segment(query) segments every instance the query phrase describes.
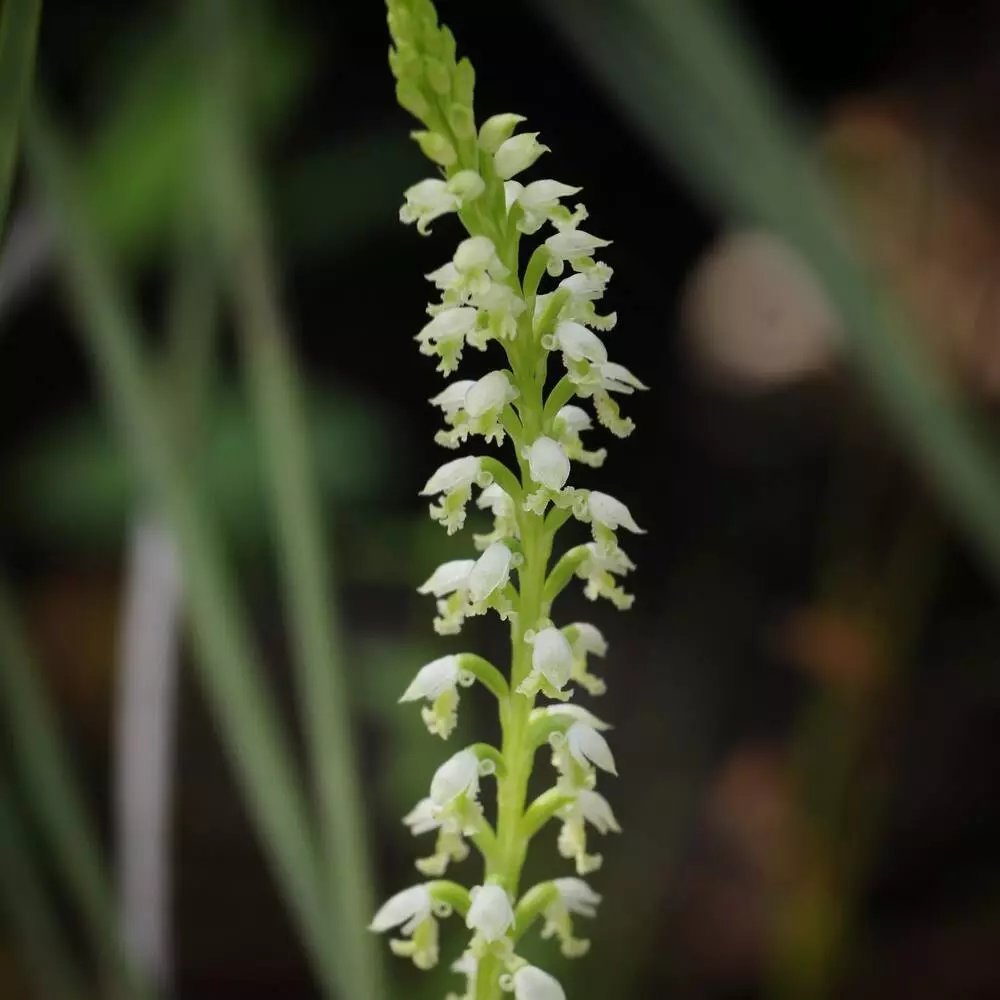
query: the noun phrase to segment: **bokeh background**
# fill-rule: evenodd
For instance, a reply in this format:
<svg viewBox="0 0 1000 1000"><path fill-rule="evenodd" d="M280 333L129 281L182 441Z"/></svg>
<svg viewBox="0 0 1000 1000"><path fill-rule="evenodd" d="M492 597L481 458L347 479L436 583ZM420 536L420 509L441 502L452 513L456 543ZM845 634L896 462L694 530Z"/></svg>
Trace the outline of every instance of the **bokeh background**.
<svg viewBox="0 0 1000 1000"><path fill-rule="evenodd" d="M794 249L747 214L724 212L692 182L695 160L669 160L644 126L649 72L601 21L619 13L605 2L441 3L438 9L477 68L477 112L522 112L552 148L542 173L584 186L593 232L612 237L613 354L653 388L626 402L639 430L612 448L600 487L625 500L648 533L634 546L636 607L626 615L568 594L565 614L597 623L611 641L601 715L610 719L621 777L609 794L625 834L601 844L606 865L592 881L605 897L589 956L572 966L537 946L574 998L991 998L1000 996L1000 635L990 545L959 529L948 498L843 348L853 333ZM430 630L431 609L413 587L462 546L429 523L417 490L441 459L433 441L437 377L412 344L428 295L422 276L449 257L456 234L445 219L423 240L396 219L402 190L428 173L394 99L381 3L240 0L232 25L245 66L243 95L288 327L298 356L335 596L376 896L410 883L415 849L400 821L447 752L396 699L418 665L452 648ZM748 0L736 6L743 44L769 67L794 108L803 154L837 191L836 218L910 317L904 334L990 437L1000 376L999 8L984 2L789 3ZM135 540L156 518L106 410L77 305L69 298L45 198L28 167L19 170L0 267L0 546L23 630L113 873L136 847L122 834L121 771L157 723L144 717L122 737L122 617L135 581ZM190 222L190 166L203 95L190 32L174 3L52 2L43 11L36 78L71 147L70 161L92 221L148 333L143 345L159 374L199 365L166 335L177 307L177 259L208 261L207 237ZM138 883L132 905L161 907L154 965L184 1000L316 996L310 968L235 784L182 636L165 856L167 890ZM290 647L256 425L228 312L217 303L198 406L167 388L165 409L193 422L185 465L235 575L281 716L298 732ZM30 807L35 790L0 728L4 815L27 847L70 953L85 956L87 935ZM35 997L32 958L15 931L28 897L14 892L0 932L0 997ZM425 977L387 956L389 997L438 998L458 985L443 966ZM754 171L754 146L727 132L724 117L702 121L739 170ZM497 623L476 621L464 642L502 658L506 635ZM457 739L490 731L486 705L468 697ZM554 870L554 837L542 837L529 876ZM462 934L445 932L445 957L456 957Z"/></svg>

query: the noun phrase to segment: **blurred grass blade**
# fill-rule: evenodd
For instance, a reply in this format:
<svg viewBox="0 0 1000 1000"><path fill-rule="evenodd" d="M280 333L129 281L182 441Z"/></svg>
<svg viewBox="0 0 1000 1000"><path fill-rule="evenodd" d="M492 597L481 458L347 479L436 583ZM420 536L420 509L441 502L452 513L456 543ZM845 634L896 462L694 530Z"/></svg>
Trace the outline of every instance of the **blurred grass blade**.
<svg viewBox="0 0 1000 1000"><path fill-rule="evenodd" d="M199 677L253 822L258 830L315 969L327 995L333 995L339 972L332 957L329 927L305 802L290 748L269 696L260 662L215 534L211 531L183 465L140 350L140 330L116 286L51 123L37 106L26 133L26 147L33 173L56 229L60 255L82 326L82 332L129 455L177 543L181 559L186 610L193 629Z"/></svg>
<svg viewBox="0 0 1000 1000"><path fill-rule="evenodd" d="M7 922L17 938L26 968L36 986L39 996L60 1000L85 1000L83 980L50 904L40 869L29 847L29 838L17 812L11 787L6 774L0 773L0 904L0 912L6 912Z"/></svg>
<svg viewBox="0 0 1000 1000"><path fill-rule="evenodd" d="M851 249L836 218L834 198L808 164L792 116L748 46L714 0L625 0L613 5L545 0L546 7L664 159L681 170L695 189L729 213L765 225L786 237L815 269L842 318L849 355L872 386L877 402L993 573L1000 581L1000 474L993 445L971 412L925 355L899 315Z"/></svg>
<svg viewBox="0 0 1000 1000"><path fill-rule="evenodd" d="M218 114L210 118L206 136L207 202L210 206L236 311L252 401L259 425L284 583L284 598L294 646L298 690L318 813L326 903L335 921L338 965L342 972L342 995L360 1000L381 1000L380 966L373 936L365 929L374 910L362 805L330 567L330 550L326 541L301 387L288 330L278 302L277 281L253 168L232 80L222 79L218 88Z"/></svg>
<svg viewBox="0 0 1000 1000"><path fill-rule="evenodd" d="M0 233L4 229L16 161L17 141L20 122L30 92L33 75L37 37L42 5L41 0L4 0L0 12Z"/></svg>
<svg viewBox="0 0 1000 1000"><path fill-rule="evenodd" d="M37 665L32 662L11 598L0 581L0 695L16 763L38 827L51 850L57 868L82 919L89 944L117 994L125 998L143 993L133 972L129 969L118 934L113 896L97 838L58 737L55 717L39 684Z"/></svg>

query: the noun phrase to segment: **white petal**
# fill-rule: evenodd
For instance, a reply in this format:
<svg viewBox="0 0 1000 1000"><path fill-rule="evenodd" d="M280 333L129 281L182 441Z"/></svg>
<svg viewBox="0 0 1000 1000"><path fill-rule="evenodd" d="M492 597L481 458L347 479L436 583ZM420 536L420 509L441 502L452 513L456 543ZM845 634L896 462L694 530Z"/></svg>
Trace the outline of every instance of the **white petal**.
<svg viewBox="0 0 1000 1000"><path fill-rule="evenodd" d="M612 275L611 269L607 268L601 272L591 273L575 273L559 282L559 288L565 289L576 299L595 301L603 296Z"/></svg>
<svg viewBox="0 0 1000 1000"><path fill-rule="evenodd" d="M461 794L466 793L474 796L478 791L479 769L479 760L473 751L466 749L457 753L442 764L435 773L432 779L430 789L430 798L438 806L445 806Z"/></svg>
<svg viewBox="0 0 1000 1000"><path fill-rule="evenodd" d="M568 431L578 433L592 428L593 424L591 416L579 406L570 404L563 407L557 413L556 420L561 422Z"/></svg>
<svg viewBox="0 0 1000 1000"><path fill-rule="evenodd" d="M525 965L514 974L514 990L515 1000L566 1000L565 992L558 981L547 973L536 967L529 965Z"/></svg>
<svg viewBox="0 0 1000 1000"><path fill-rule="evenodd" d="M560 350L574 361L586 360L592 363L604 363L607 358L607 352L604 344L594 333L581 324L570 321L564 321L558 325L555 331L555 339Z"/></svg>
<svg viewBox="0 0 1000 1000"><path fill-rule="evenodd" d="M476 503L477 507L484 510L488 509L497 517L513 512L513 502L511 498L495 481L482 491Z"/></svg>
<svg viewBox="0 0 1000 1000"><path fill-rule="evenodd" d="M572 650L568 641L561 631L553 627L547 627L539 632L533 641L532 662L533 669L547 679L554 688L561 690L569 680L573 665L573 657Z"/></svg>
<svg viewBox="0 0 1000 1000"><path fill-rule="evenodd" d="M507 402L516 397L516 392L513 388L506 373L502 371L495 371L487 374L470 386L464 404L467 413L474 418L481 416L491 411L501 409Z"/></svg>
<svg viewBox="0 0 1000 1000"><path fill-rule="evenodd" d="M574 650L577 654L587 654L603 657L607 654L608 643L599 629L590 623L582 622L577 622L568 627L575 630L575 637L572 643Z"/></svg>
<svg viewBox="0 0 1000 1000"><path fill-rule="evenodd" d="M623 527L634 533L644 533L635 522L627 506L615 498L605 493L593 490L588 496L588 508L591 518L596 522L612 530Z"/></svg>
<svg viewBox="0 0 1000 1000"><path fill-rule="evenodd" d="M439 817L439 809L429 797L420 800L416 805L402 820L403 824L408 827L413 835L417 836L439 828L441 824Z"/></svg>
<svg viewBox="0 0 1000 1000"><path fill-rule="evenodd" d="M545 707L548 715L565 716L593 729L605 731L613 727L602 720L582 706L571 704L556 704Z"/></svg>
<svg viewBox="0 0 1000 1000"><path fill-rule="evenodd" d="M532 479L551 490L558 491L564 487L570 475L570 463L561 446L551 438L543 436L535 440L528 453L528 461Z"/></svg>
<svg viewBox="0 0 1000 1000"><path fill-rule="evenodd" d="M472 902L469 909L466 922L468 928L479 932L486 941L493 942L503 937L514 922L514 913L509 899L506 893L500 886L491 883L472 889Z"/></svg>
<svg viewBox="0 0 1000 1000"><path fill-rule="evenodd" d="M415 701L423 698L433 700L450 688L454 688L458 682L460 670L457 655L448 655L430 662L422 667L399 700L401 702Z"/></svg>
<svg viewBox="0 0 1000 1000"><path fill-rule="evenodd" d="M406 923L416 917L423 919L432 913L432 900L429 891L425 885L417 885L396 894L383 905L375 915L370 925L370 930L381 933Z"/></svg>
<svg viewBox="0 0 1000 1000"><path fill-rule="evenodd" d="M526 120L523 116L512 113L501 113L489 117L481 126L478 138L480 148L491 154L497 152L502 143L510 137L517 125Z"/></svg>
<svg viewBox="0 0 1000 1000"><path fill-rule="evenodd" d="M504 141L494 154L494 166L498 177L506 181L531 166L549 148L537 142L537 133L521 133Z"/></svg>
<svg viewBox="0 0 1000 1000"><path fill-rule="evenodd" d="M439 566L428 580L418 588L418 593L423 595L432 594L436 597L442 597L446 595L465 588L470 573L475 565L475 560L467 559L449 561Z"/></svg>
<svg viewBox="0 0 1000 1000"><path fill-rule="evenodd" d="M553 880L562 901L571 912L585 916L592 917L596 915L596 907L602 902L602 896L593 890L584 880L574 877L567 877Z"/></svg>
<svg viewBox="0 0 1000 1000"><path fill-rule="evenodd" d="M496 249L492 240L485 236L475 236L466 239L461 242L456 250L453 260L456 267L461 271L476 269L485 269L494 259L496 255Z"/></svg>
<svg viewBox="0 0 1000 1000"><path fill-rule="evenodd" d="M610 241L604 240L578 229L576 230L565 230L557 233L545 240L545 245L554 257L569 260L591 256L595 250L610 245Z"/></svg>
<svg viewBox="0 0 1000 1000"><path fill-rule="evenodd" d="M423 341L435 341L448 338L468 335L475 327L478 320L478 313L475 308L467 306L442 309L425 326L418 335L416 339Z"/></svg>
<svg viewBox="0 0 1000 1000"><path fill-rule="evenodd" d="M578 791L576 803L586 821L595 827L599 833L620 832L620 827L607 800L597 792L586 789Z"/></svg>
<svg viewBox="0 0 1000 1000"><path fill-rule="evenodd" d="M471 485L479 475L481 468L481 459L474 456L468 456L450 461L441 466L430 478L421 491L420 495L427 496L449 491L465 486Z"/></svg>
<svg viewBox="0 0 1000 1000"><path fill-rule="evenodd" d="M584 766L592 764L609 773L617 775L614 759L609 746L603 736L595 729L581 722L575 722L566 733L567 745L571 755L579 763Z"/></svg>
<svg viewBox="0 0 1000 1000"><path fill-rule="evenodd" d="M521 193L525 187L517 181L509 180L504 185L506 210L509 212L514 203L517 201Z"/></svg>
<svg viewBox="0 0 1000 1000"><path fill-rule="evenodd" d="M630 392L635 389L644 390L648 387L643 383L625 367L612 361L600 365L600 373L606 388L612 391Z"/></svg>
<svg viewBox="0 0 1000 1000"><path fill-rule="evenodd" d="M453 413L460 409L464 406L466 396L470 388L476 383L472 380L460 380L450 384L439 394L429 400L430 404L440 407L445 414Z"/></svg>
<svg viewBox="0 0 1000 1000"><path fill-rule="evenodd" d="M468 577L468 588L471 599L477 603L483 601L498 589L506 585L509 578L511 562L511 553L508 547L500 542L495 542L486 549L476 562Z"/></svg>
<svg viewBox="0 0 1000 1000"><path fill-rule="evenodd" d="M549 179L543 179L528 184L519 195L517 199L521 205L530 210L542 210L557 203L560 198L579 193L583 189Z"/></svg>

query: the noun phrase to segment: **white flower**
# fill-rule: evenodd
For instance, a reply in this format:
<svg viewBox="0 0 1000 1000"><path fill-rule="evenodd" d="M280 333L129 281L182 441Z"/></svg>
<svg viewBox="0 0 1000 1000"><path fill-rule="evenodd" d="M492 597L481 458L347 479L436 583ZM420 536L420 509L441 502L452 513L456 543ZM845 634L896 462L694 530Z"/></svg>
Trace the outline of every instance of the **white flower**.
<svg viewBox="0 0 1000 1000"><path fill-rule="evenodd" d="M455 383L430 402L441 406L451 430L438 432L434 441L444 446L454 448L467 439L470 434L480 434L487 440L501 444L505 436L505 430L501 421L503 411L507 404L517 398L519 392L511 383L507 373L494 370L477 381ZM462 399L458 399L459 391L458 387L464 388Z"/></svg>
<svg viewBox="0 0 1000 1000"><path fill-rule="evenodd" d="M429 507L431 517L445 526L449 535L453 534L463 527L466 519L466 506L471 496L471 488L474 483L485 488L492 480L492 476L482 471L482 460L472 455L445 463L429 479L421 491L420 496L443 494L440 503Z"/></svg>
<svg viewBox="0 0 1000 1000"><path fill-rule="evenodd" d="M448 181L433 178L424 180L410 187L404 194L405 202L399 213L400 220L405 224L416 223L418 232L423 236L429 232L430 223L442 215L458 211L464 203L476 199L485 189L485 184L480 176L473 171L466 170L458 173Z"/></svg>
<svg viewBox="0 0 1000 1000"><path fill-rule="evenodd" d="M580 323L565 321L557 326L554 336L554 343L563 354L566 361L585 362L592 364L601 364L607 361L607 352L604 344L597 336Z"/></svg>
<svg viewBox="0 0 1000 1000"><path fill-rule="evenodd" d="M636 523L627 506L612 496L599 491L591 491L587 497L587 508L583 519L591 521L595 542L601 548L612 553L617 547L617 539L615 533L621 527L633 533L640 534L645 533Z"/></svg>
<svg viewBox="0 0 1000 1000"><path fill-rule="evenodd" d="M478 141L480 148L488 154L495 154L500 147L513 133L518 124L526 120L523 116L512 113L503 113L492 116L486 120L480 129Z"/></svg>
<svg viewBox="0 0 1000 1000"><path fill-rule="evenodd" d="M481 509L490 511L494 519L493 532L474 535L474 543L477 549L483 551L495 542L507 539L516 539L520 536L517 521L516 507L511 497L497 484L493 483L481 492L476 504Z"/></svg>
<svg viewBox="0 0 1000 1000"><path fill-rule="evenodd" d="M548 152L549 148L537 142L537 133L523 133L504 140L494 154L494 168L499 178L506 181L531 166L543 153Z"/></svg>
<svg viewBox="0 0 1000 1000"><path fill-rule="evenodd" d="M573 664L572 650L566 637L558 629L549 626L536 633L526 633L525 638L532 646L532 668L528 677L518 687L516 691L531 696L541 687L550 696L558 696L570 678Z"/></svg>
<svg viewBox="0 0 1000 1000"><path fill-rule="evenodd" d="M466 588L469 575L475 564L475 560L469 559L449 561L440 565L428 579L418 589L418 593L422 595L430 594L439 598Z"/></svg>
<svg viewBox="0 0 1000 1000"><path fill-rule="evenodd" d="M628 369L621 365L613 362L606 362L599 366L602 387L608 391L630 394L636 390L644 390L648 388L634 375Z"/></svg>
<svg viewBox="0 0 1000 1000"><path fill-rule="evenodd" d="M557 442L546 436L541 436L534 441L528 452L527 458L532 479L547 489L557 493L565 486L570 474L570 462L563 450Z"/></svg>
<svg viewBox="0 0 1000 1000"><path fill-rule="evenodd" d="M590 600L596 600L599 596L609 600L620 610L629 610L634 599L621 588L614 579L614 575L624 575L636 568L624 551L617 547L609 549L592 542L586 544L587 554L576 571L576 575L585 582L585 596Z"/></svg>
<svg viewBox="0 0 1000 1000"><path fill-rule="evenodd" d="M398 893L387 901L374 916L369 929L380 934L399 926L403 935L411 940L395 939L390 942L391 951L398 956L411 958L418 968L425 970L433 967L438 962L438 935L437 922L434 917L434 901L426 885L417 885Z"/></svg>
<svg viewBox="0 0 1000 1000"><path fill-rule="evenodd" d="M399 700L403 703L425 699L433 703L431 707L424 707L421 711L422 718L430 733L447 740L457 724L457 710L459 702L458 685L463 676L457 655L448 655L430 662L420 669L414 679Z"/></svg>
<svg viewBox="0 0 1000 1000"><path fill-rule="evenodd" d="M434 853L415 862L416 867L425 877L442 878L451 862L461 862L469 856L469 848L463 837L466 828L474 829L481 814L477 803L472 801L461 802L451 808L437 806L430 797L423 799L403 818L403 822L415 836L438 830Z"/></svg>
<svg viewBox="0 0 1000 1000"><path fill-rule="evenodd" d="M583 431L592 429L593 424L592 419L588 413L580 407L575 405L566 405L559 410L555 419L555 423L567 431L578 434Z"/></svg>
<svg viewBox="0 0 1000 1000"><path fill-rule="evenodd" d="M564 262L569 261L574 270L585 272L594 266L592 256L596 250L610 245L610 241L604 240L578 229L565 229L547 238L544 243L550 254L547 270L551 276L557 277L563 272Z"/></svg>
<svg viewBox="0 0 1000 1000"><path fill-rule="evenodd" d="M468 306L440 308L415 338L419 344L419 352L427 356L435 356L440 358L438 370L447 375L455 370L460 360L466 342L474 343L479 314L475 308Z"/></svg>
<svg viewBox="0 0 1000 1000"><path fill-rule="evenodd" d="M462 997L456 997L454 993L449 993L445 1000L475 1000L476 988L476 981L478 970L479 960L471 950L467 950L451 966L451 971L464 976L466 980L466 988Z"/></svg>
<svg viewBox="0 0 1000 1000"><path fill-rule="evenodd" d="M599 869L602 863L601 855L590 855L586 853L587 843L586 824L590 823L602 836L612 831L618 834L621 830L607 801L598 792L583 788L576 792L576 800L559 812L563 823L558 840L558 848L562 857L575 860L577 873L583 876Z"/></svg>
<svg viewBox="0 0 1000 1000"><path fill-rule="evenodd" d="M575 227L587 217L586 208L578 204L576 212L572 213L559 203L561 198L579 193L581 189L550 179L543 179L524 186L512 181L505 185L505 194L522 207L522 215L517 224L518 230L530 236L539 230L546 221L550 221L559 229ZM508 200L508 210L512 204Z"/></svg>
<svg viewBox="0 0 1000 1000"><path fill-rule="evenodd" d="M595 468L601 467L606 457L606 449L588 450L583 447L581 432L592 429L593 423L589 414L580 407L573 405L566 405L559 410L553 422L553 433L568 458Z"/></svg>
<svg viewBox="0 0 1000 1000"><path fill-rule="evenodd" d="M500 541L490 545L477 561L468 578L468 588L470 597L474 603L482 604L498 591L505 587L509 579L512 557L510 549Z"/></svg>
<svg viewBox="0 0 1000 1000"><path fill-rule="evenodd" d="M614 758L605 738L593 727L579 720L571 725L566 734L566 746L573 759L582 767L587 768L595 766L613 775L617 775Z"/></svg>
<svg viewBox="0 0 1000 1000"><path fill-rule="evenodd" d="M442 392L428 401L433 405L438 406L446 417L454 415L464 407L465 399L468 390L476 383L472 380L460 380L449 384Z"/></svg>
<svg viewBox="0 0 1000 1000"><path fill-rule="evenodd" d="M489 883L471 889L471 902L466 922L468 928L478 933L487 942L494 942L503 937L514 923L514 912L506 892L499 885Z"/></svg>
<svg viewBox="0 0 1000 1000"><path fill-rule="evenodd" d="M545 910L545 924L541 935L544 940L555 935L560 941L562 953L567 957L580 957L589 950L589 941L578 939L574 936L572 919L573 915L591 918L596 917L597 907L603 898L581 879L570 877L557 879L552 882L559 894L557 900Z"/></svg>
<svg viewBox="0 0 1000 1000"><path fill-rule="evenodd" d="M545 710L548 715L568 718L592 729L605 731L611 729L611 725L602 720L582 706L570 704L547 705Z"/></svg>
<svg viewBox="0 0 1000 1000"><path fill-rule="evenodd" d="M488 294L494 281L504 279L510 273L497 254L493 241L484 236L474 236L461 241L451 261L426 276L443 294L442 307L430 307L433 313L442 308L467 305L480 306L482 297Z"/></svg>
<svg viewBox="0 0 1000 1000"><path fill-rule="evenodd" d="M419 801L416 806L402 819L403 824L407 826L412 834L416 836L433 831L441 826L440 815L440 810L428 796Z"/></svg>
<svg viewBox="0 0 1000 1000"><path fill-rule="evenodd" d="M430 799L436 806L445 807L462 795L473 801L478 797L480 770L480 762L473 750L465 749L457 753L439 766L432 779L430 789Z"/></svg>
<svg viewBox="0 0 1000 1000"><path fill-rule="evenodd" d="M566 1000L565 992L557 980L549 974L534 966L524 965L514 973L513 981L515 1000Z"/></svg>
<svg viewBox="0 0 1000 1000"><path fill-rule="evenodd" d="M572 679L583 687L590 695L597 696L605 693L606 687L604 681L589 672L587 660L591 654L602 658L606 655L608 645L601 631L591 624L583 622L578 622L564 628L563 631L570 643L574 653L574 666Z"/></svg>

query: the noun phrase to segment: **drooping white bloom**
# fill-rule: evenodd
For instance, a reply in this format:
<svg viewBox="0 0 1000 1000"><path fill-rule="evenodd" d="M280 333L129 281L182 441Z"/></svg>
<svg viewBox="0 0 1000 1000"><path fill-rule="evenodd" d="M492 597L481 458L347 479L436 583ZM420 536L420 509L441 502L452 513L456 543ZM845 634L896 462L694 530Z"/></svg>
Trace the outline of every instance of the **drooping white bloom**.
<svg viewBox="0 0 1000 1000"><path fill-rule="evenodd" d="M504 180L508 180L529 167L543 154L549 151L549 147L540 144L537 140L538 133L521 133L504 140L494 154L494 167L498 177Z"/></svg>
<svg viewBox="0 0 1000 1000"><path fill-rule="evenodd" d="M570 726L566 734L566 746L570 755L582 767L587 768L595 766L613 775L617 775L614 759L608 743L598 730L583 722L577 721Z"/></svg>
<svg viewBox="0 0 1000 1000"><path fill-rule="evenodd" d="M430 832L439 828L441 824L440 819L440 809L428 796L419 801L413 809L401 820L414 836L418 836Z"/></svg>
<svg viewBox="0 0 1000 1000"><path fill-rule="evenodd" d="M464 408L465 399L469 389L476 383L472 380L459 380L449 384L442 392L429 400L432 405L438 406L446 417L454 415L460 410Z"/></svg>
<svg viewBox="0 0 1000 1000"><path fill-rule="evenodd" d="M430 506L430 517L445 526L449 535L453 534L463 527L466 519L466 507L471 495L471 490L473 483L485 488L492 480L492 476L482 470L482 459L472 456L468 456L445 463L429 479L421 491L422 496L442 495L440 502Z"/></svg>
<svg viewBox="0 0 1000 1000"><path fill-rule="evenodd" d="M577 568L576 575L585 582L585 596L590 600L596 600L599 596L610 600L619 610L628 610L632 605L634 598L620 587L614 578L617 575L625 575L636 567L621 548L608 549L594 542L586 543L587 555Z"/></svg>
<svg viewBox="0 0 1000 1000"><path fill-rule="evenodd" d="M421 710L422 718L430 733L447 740L457 724L457 710L459 702L458 686L462 675L458 656L448 655L430 662L422 667L399 700L403 703L425 699L433 704Z"/></svg>
<svg viewBox="0 0 1000 1000"><path fill-rule="evenodd" d="M402 820L415 837L438 830L434 853L415 862L416 868L427 878L441 878L451 862L461 862L469 856L469 848L463 837L467 827L471 829L481 814L477 802L465 801L452 808L437 806L430 797L425 797Z"/></svg>
<svg viewBox="0 0 1000 1000"><path fill-rule="evenodd" d="M560 445L550 437L540 436L530 446L527 457L531 476L533 480L552 492L558 492L565 486L570 474L570 462Z"/></svg>
<svg viewBox="0 0 1000 1000"><path fill-rule="evenodd" d="M587 843L586 824L590 824L602 835L612 832L619 833L621 829L607 801L598 793L590 789L583 788L576 792L576 800L559 812L563 823L558 840L558 850L563 857L575 860L577 873L582 876L598 870L602 863L601 855L587 855Z"/></svg>
<svg viewBox="0 0 1000 1000"><path fill-rule="evenodd" d="M440 565L428 579L418 589L418 593L422 595L432 595L439 598L466 588L469 574L475 564L475 560L468 559L452 560Z"/></svg>
<svg viewBox="0 0 1000 1000"><path fill-rule="evenodd" d="M478 307L482 305L484 296L488 294L494 281L505 279L510 273L498 256L495 245L488 237L479 235L467 238L460 243L451 261L426 276L443 294L442 305L430 307L432 314L449 307L470 305ZM476 346L480 346L479 341L469 340Z"/></svg>
<svg viewBox="0 0 1000 1000"><path fill-rule="evenodd" d="M535 234L548 220L559 230L574 227L586 219L587 213L584 205L576 205L576 212L571 212L561 204L560 199L577 193L582 189L549 179L542 179L524 186L515 181L508 181L505 185L505 194L508 210L516 203L522 208L522 214L517 223L518 230L528 235Z"/></svg>
<svg viewBox="0 0 1000 1000"><path fill-rule="evenodd" d="M553 422L553 434L568 458L595 468L602 466L607 454L606 449L588 450L583 447L580 433L591 429L593 425L590 415L577 405L566 405L559 410Z"/></svg>
<svg viewBox="0 0 1000 1000"><path fill-rule="evenodd" d="M482 604L505 587L509 579L512 557L510 549L500 541L490 545L477 561L469 576L468 587L471 600L477 604Z"/></svg>
<svg viewBox="0 0 1000 1000"><path fill-rule="evenodd" d="M572 376L573 371L568 362L589 362L587 370L589 374L589 365L601 364L607 361L606 347L600 339L583 325L572 321L564 321L557 326L554 336L554 343L562 353Z"/></svg>
<svg viewBox="0 0 1000 1000"><path fill-rule="evenodd" d="M445 807L461 796L474 800L478 797L480 770L480 762L474 751L466 749L457 753L439 766L432 779L430 789L430 799L436 806Z"/></svg>
<svg viewBox="0 0 1000 1000"><path fill-rule="evenodd" d="M527 633L525 638L532 646L532 669L527 679L516 689L520 693L531 695L541 688L549 695L558 697L569 680L572 672L573 658L572 650L566 637L556 628L549 626L536 633Z"/></svg>
<svg viewBox="0 0 1000 1000"><path fill-rule="evenodd" d="M509 897L502 887L493 883L488 883L481 886L475 887L470 891L471 902L466 921L467 927L476 932L487 942L494 942L505 936L514 922L514 913Z"/></svg>
<svg viewBox="0 0 1000 1000"><path fill-rule="evenodd" d="M548 273L554 277L560 276L564 268L564 263L568 261L574 270L585 272L595 266L592 258L595 251L609 245L611 241L604 240L578 229L570 228L556 233L545 240L545 245L550 255L547 267Z"/></svg>
<svg viewBox="0 0 1000 1000"><path fill-rule="evenodd" d="M539 968L529 965L524 965L514 973L513 982L515 1000L566 1000L565 992L558 981L553 977Z"/></svg>
<svg viewBox="0 0 1000 1000"><path fill-rule="evenodd" d="M418 968L425 970L433 967L438 961L438 933L437 922L434 916L434 901L426 885L417 885L398 893L387 901L374 916L369 929L379 934L399 927L405 939L394 939L390 941L390 948L397 956L410 958Z"/></svg>
<svg viewBox="0 0 1000 1000"><path fill-rule="evenodd" d="M591 624L584 622L577 622L562 629L570 643L574 653L574 666L572 679L583 687L590 695L597 696L605 693L606 685L603 680L588 671L588 657L592 655L603 658L607 653L608 644L600 630Z"/></svg>
<svg viewBox="0 0 1000 1000"><path fill-rule="evenodd" d="M645 533L637 524L626 505L608 494L598 491L591 491L587 497L587 508L583 519L591 523L594 539L599 548L610 553L616 552L618 546L615 532L621 528L637 534Z"/></svg>
<svg viewBox="0 0 1000 1000"><path fill-rule="evenodd" d="M505 433L501 420L503 409L520 395L517 389L512 383L507 373L503 371L494 371L488 373L477 381L469 388L464 405L465 411L469 418L470 433L482 434L487 441L495 441L498 445L503 442Z"/></svg>
<svg viewBox="0 0 1000 1000"><path fill-rule="evenodd" d="M478 549L484 550L495 542L510 538L516 540L519 536L515 502L496 482L482 491L477 501L477 508L490 511L494 519L494 527L492 533L474 536L474 543Z"/></svg>
<svg viewBox="0 0 1000 1000"><path fill-rule="evenodd" d="M589 950L589 941L574 937L573 916L596 917L597 907L603 898L581 879L570 877L557 879L552 882L558 892L558 899L544 911L545 923L541 936L545 939L555 936L559 939L562 953L569 958L580 957Z"/></svg>
<svg viewBox="0 0 1000 1000"><path fill-rule="evenodd" d="M438 371L448 375L456 369L462 355L466 342L481 346L474 336L479 320L478 310L470 306L456 306L437 309L432 318L416 336L420 352L425 355L439 358Z"/></svg>
<svg viewBox="0 0 1000 1000"><path fill-rule="evenodd" d="M426 179L410 187L404 194L405 202L399 213L400 220L405 224L416 223L418 232L422 235L428 235L430 223L442 215L459 211L465 203L479 197L485 189L485 183L475 171L466 170L459 172L448 181L437 179Z"/></svg>
<svg viewBox="0 0 1000 1000"><path fill-rule="evenodd" d="M573 704L556 704L546 706L545 711L549 716L564 717L574 722L578 722L594 730L605 731L613 728L610 724L605 722L584 707Z"/></svg>

